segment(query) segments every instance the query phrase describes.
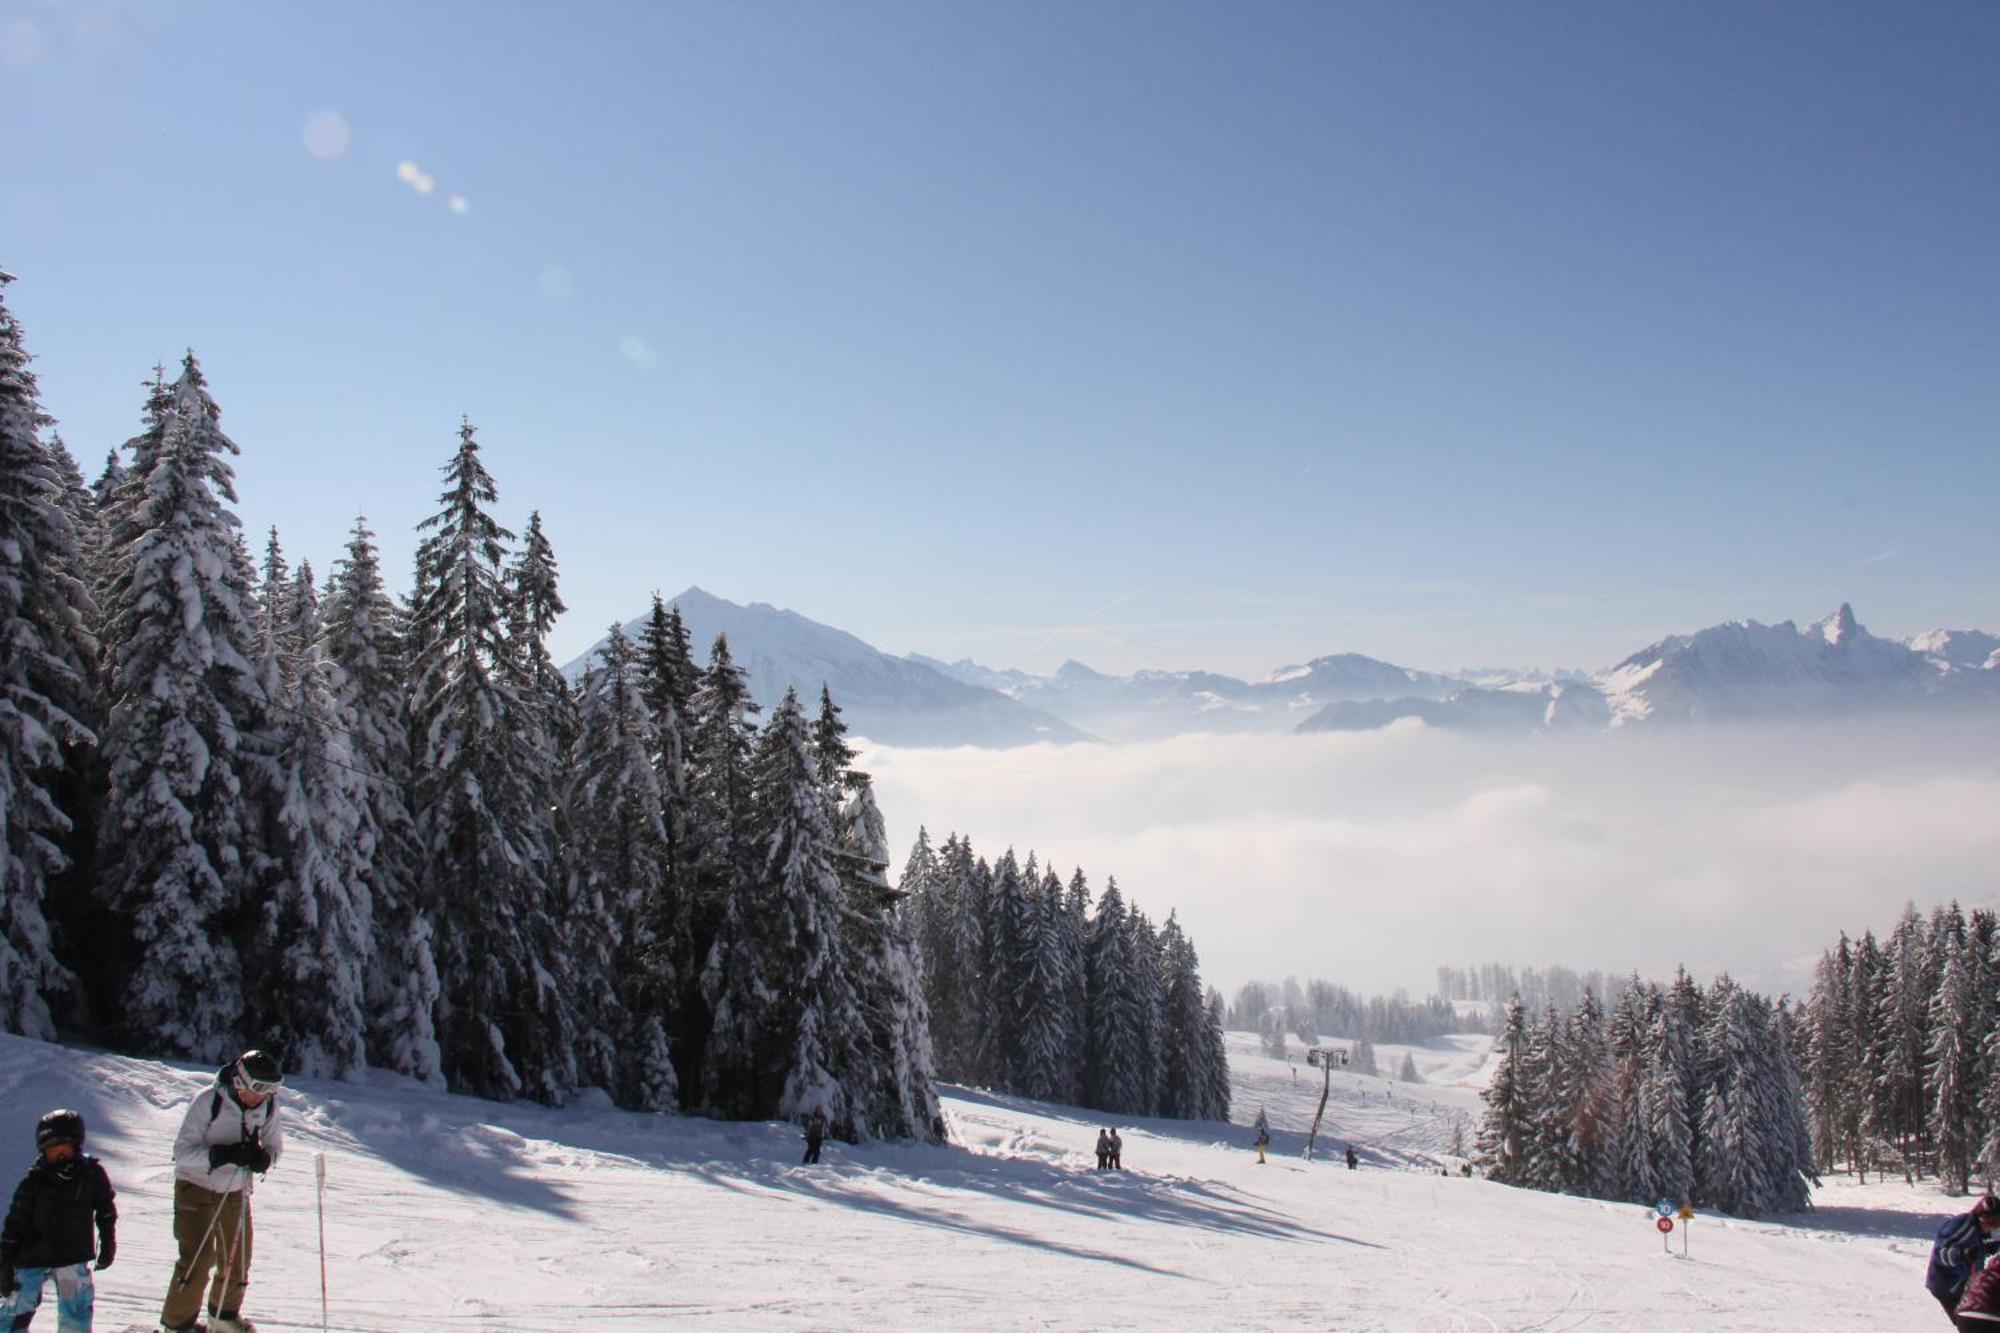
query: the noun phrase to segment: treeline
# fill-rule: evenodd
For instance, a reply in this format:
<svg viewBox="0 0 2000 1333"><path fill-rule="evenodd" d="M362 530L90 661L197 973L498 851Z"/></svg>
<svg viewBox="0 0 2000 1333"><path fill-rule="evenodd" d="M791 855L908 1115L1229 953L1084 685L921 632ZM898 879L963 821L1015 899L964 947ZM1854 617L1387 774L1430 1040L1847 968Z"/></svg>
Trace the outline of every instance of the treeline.
<svg viewBox="0 0 2000 1333"><path fill-rule="evenodd" d="M921 830L899 884L922 946L924 998L929 1009L939 1074L948 1079L1120 1114L1227 1120L1230 1096L1220 997L1202 988L1196 950L1171 913L1161 928L1126 903L1114 877L1095 903L1080 868L1065 882L1031 852L1022 864L1011 848L991 864L975 854L969 839L953 835L938 849Z"/></svg>
<svg viewBox="0 0 2000 1333"><path fill-rule="evenodd" d="M1587 992L1602 996L1612 993L1621 982L1596 969L1580 973L1557 964L1544 968L1527 967L1518 969L1510 965L1492 963L1476 966L1461 967L1441 966L1437 968L1438 994L1447 1000L1465 1000L1490 1004L1497 1010L1513 996L1532 1012L1552 1003L1562 1016L1573 1012Z"/></svg>
<svg viewBox="0 0 2000 1333"><path fill-rule="evenodd" d="M16 320L0 307L0 890L0 1028L44 1038L80 1030L144 1055L214 1060L251 1042L276 1048L292 1070L343 1078L372 1065L476 1095L558 1102L589 1086L630 1107L758 1118L825 1111L838 1134L929 1135L936 1115L928 1028L910 924L889 884L882 821L824 692L816 721L788 694L764 727L723 638L698 669L677 614L657 602L640 643L616 629L576 689L556 670L545 643L561 605L554 550L534 514L518 541L492 514L499 495L465 423L435 512L423 522L410 595L392 597L364 522L322 587L308 564L289 569L274 531L258 569L233 511L232 443L194 357L148 384L140 428L89 486L41 408Z"/></svg>
<svg viewBox="0 0 2000 1333"><path fill-rule="evenodd" d="M1567 1018L1548 1001L1533 1019L1518 998L1509 1003L1495 1046L1500 1061L1484 1097L1487 1106L1476 1142L1479 1159L1492 1179L1531 1188L1646 1204L1663 1198L1742 1216L1798 1211L1810 1205L1808 1180L1816 1180L1799 1076L1789 1048L1794 1020L1782 1000L1774 1004L1721 976L1705 992L1681 972L1671 987L1628 982L1607 1016L1595 992L1586 990Z"/></svg>
<svg viewBox="0 0 2000 1333"><path fill-rule="evenodd" d="M1797 1040L1816 1161L1822 1170L1899 1171L1912 1181L1933 1173L1947 1192L1962 1193L1975 1176L1991 1182L2000 1172L2000 927L1992 910L1976 909L1968 916L1955 904L1934 909L1927 920L1910 904L1885 942L1867 932L1855 943L1845 934L1819 961Z"/></svg>
<svg viewBox="0 0 2000 1333"><path fill-rule="evenodd" d="M1412 1044L1456 1032L1489 1030L1479 1017L1460 1017L1449 1003L1436 995L1415 1003L1404 992L1364 998L1338 984L1316 979L1302 985L1290 976L1280 983L1252 981L1239 988L1225 1015L1232 1030L1267 1032L1274 1029L1281 1035L1290 1030L1308 1045L1317 1043L1322 1035L1395 1044Z"/></svg>

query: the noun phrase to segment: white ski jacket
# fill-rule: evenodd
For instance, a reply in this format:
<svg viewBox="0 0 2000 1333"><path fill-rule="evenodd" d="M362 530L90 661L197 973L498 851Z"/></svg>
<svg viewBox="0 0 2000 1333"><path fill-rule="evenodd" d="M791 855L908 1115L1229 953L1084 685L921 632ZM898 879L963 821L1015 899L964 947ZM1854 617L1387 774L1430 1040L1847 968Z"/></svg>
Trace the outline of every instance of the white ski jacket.
<svg viewBox="0 0 2000 1333"><path fill-rule="evenodd" d="M209 1148L254 1139L268 1152L274 1165L281 1155L283 1146L277 1096L269 1097L254 1110L245 1109L232 1093L228 1068L223 1069L212 1086L202 1091L191 1103L176 1138L173 1152L176 1177L218 1194L251 1189L254 1174L226 1162L218 1169L210 1170Z"/></svg>

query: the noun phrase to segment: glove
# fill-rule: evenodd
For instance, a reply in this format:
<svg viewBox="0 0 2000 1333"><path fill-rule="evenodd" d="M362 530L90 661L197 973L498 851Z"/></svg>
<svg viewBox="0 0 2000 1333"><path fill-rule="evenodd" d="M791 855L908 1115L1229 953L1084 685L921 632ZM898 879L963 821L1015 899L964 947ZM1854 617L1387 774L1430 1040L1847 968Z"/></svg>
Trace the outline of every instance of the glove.
<svg viewBox="0 0 2000 1333"><path fill-rule="evenodd" d="M112 1265L116 1250L115 1237L108 1233L100 1237L95 1270L104 1271Z"/></svg>
<svg viewBox="0 0 2000 1333"><path fill-rule="evenodd" d="M211 1171L217 1171L226 1166L240 1165L239 1154L243 1144L211 1145L208 1156Z"/></svg>
<svg viewBox="0 0 2000 1333"><path fill-rule="evenodd" d="M19 1289L15 1270L12 1266L0 1267L0 1298L10 1297Z"/></svg>
<svg viewBox="0 0 2000 1333"><path fill-rule="evenodd" d="M238 1162L255 1173L262 1174L269 1170L272 1160L270 1152L259 1143L252 1141L247 1141L239 1145Z"/></svg>

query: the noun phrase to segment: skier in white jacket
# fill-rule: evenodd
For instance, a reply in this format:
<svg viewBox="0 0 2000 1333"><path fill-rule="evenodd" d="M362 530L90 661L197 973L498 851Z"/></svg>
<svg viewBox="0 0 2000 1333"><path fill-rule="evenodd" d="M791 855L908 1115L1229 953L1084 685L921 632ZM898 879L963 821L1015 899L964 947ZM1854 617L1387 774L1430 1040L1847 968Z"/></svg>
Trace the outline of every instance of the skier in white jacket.
<svg viewBox="0 0 2000 1333"><path fill-rule="evenodd" d="M171 1333L195 1331L206 1292L210 1333L254 1333L255 1326L240 1313L251 1262L253 1234L250 1203L253 1176L267 1171L281 1156L283 1145L277 1098L283 1075L276 1059L255 1049L220 1069L213 1085L197 1095L188 1109L174 1143L175 1183L174 1232L179 1254L160 1320Z"/></svg>

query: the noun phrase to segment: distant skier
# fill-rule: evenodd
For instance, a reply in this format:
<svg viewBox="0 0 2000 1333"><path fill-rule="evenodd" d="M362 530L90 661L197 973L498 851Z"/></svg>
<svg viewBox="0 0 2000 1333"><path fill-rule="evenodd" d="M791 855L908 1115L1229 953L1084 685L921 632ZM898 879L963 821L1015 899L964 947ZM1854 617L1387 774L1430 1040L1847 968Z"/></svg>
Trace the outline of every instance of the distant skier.
<svg viewBox="0 0 2000 1333"><path fill-rule="evenodd" d="M81 1152L86 1130L81 1114L61 1108L42 1116L35 1130L37 1156L15 1192L0 1233L0 1330L16 1333L29 1327L48 1283L56 1286L59 1333L89 1333L93 1319L94 1287L90 1261L95 1253L97 1271L110 1268L115 1252L115 1194L100 1161Z"/></svg>
<svg viewBox="0 0 2000 1333"><path fill-rule="evenodd" d="M1264 1108L1260 1108L1255 1123L1256 1133L1255 1144L1258 1154L1258 1164L1266 1164L1266 1152L1270 1143L1270 1138L1267 1114Z"/></svg>
<svg viewBox="0 0 2000 1333"><path fill-rule="evenodd" d="M1114 1170L1122 1170L1122 1138L1113 1126L1109 1134L1109 1167Z"/></svg>
<svg viewBox="0 0 2000 1333"><path fill-rule="evenodd" d="M1989 1251L2000 1243L1992 1234L2000 1229L2000 1200L1989 1194L1982 1196L1968 1212L1949 1218L1938 1230L1928 1265L1925 1286L1957 1325L1955 1313L1970 1279Z"/></svg>
<svg viewBox="0 0 2000 1333"><path fill-rule="evenodd" d="M1345 1146L1344 1158L1347 1169L1354 1170L1358 1167L1358 1157L1352 1143Z"/></svg>
<svg viewBox="0 0 2000 1333"><path fill-rule="evenodd" d="M1097 1169L1104 1170L1109 1168L1111 1159L1110 1132L1108 1128L1101 1128L1096 1141Z"/></svg>
<svg viewBox="0 0 2000 1333"><path fill-rule="evenodd" d="M803 1132L806 1146L802 1165L819 1164L821 1149L827 1130L827 1120L823 1108L816 1107L805 1121Z"/></svg>
<svg viewBox="0 0 2000 1333"><path fill-rule="evenodd" d="M283 1145L276 1095L284 1082L278 1061L264 1051L252 1050L219 1069L213 1083L193 1098L174 1142L174 1232L179 1255L162 1310L161 1324L175 1333L187 1333L202 1326L197 1322L206 1292L209 1333L255 1333L255 1325L240 1314L252 1258L251 1174L264 1174L280 1157Z"/></svg>

